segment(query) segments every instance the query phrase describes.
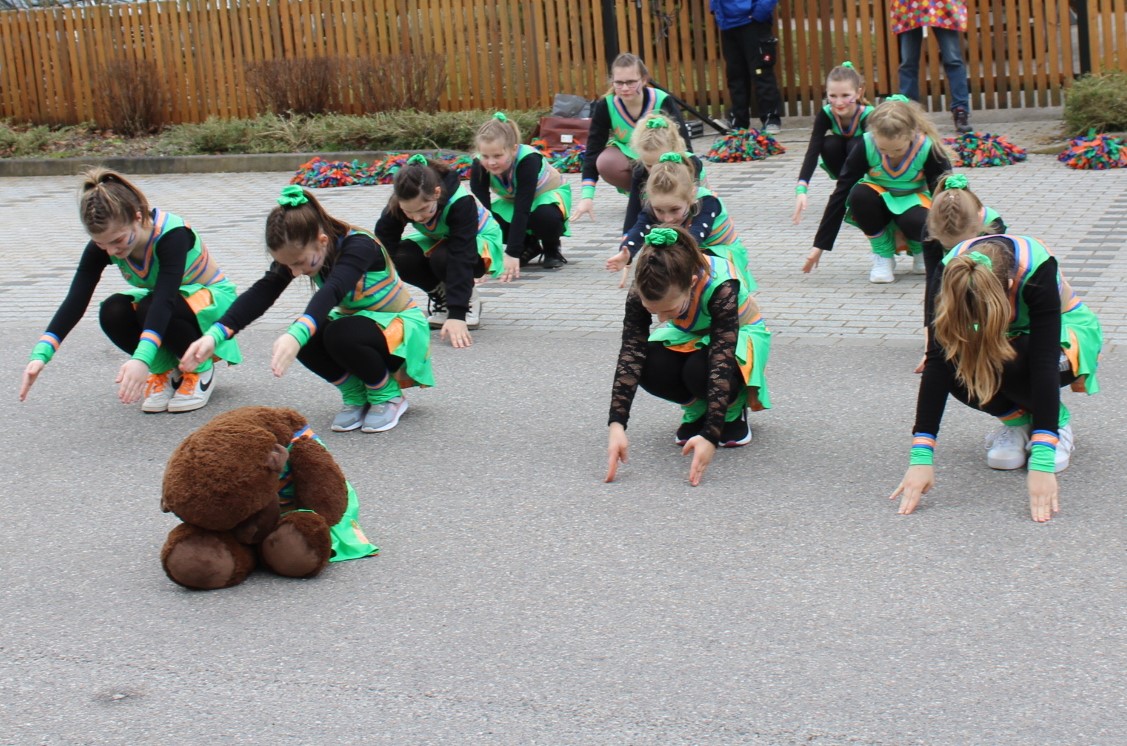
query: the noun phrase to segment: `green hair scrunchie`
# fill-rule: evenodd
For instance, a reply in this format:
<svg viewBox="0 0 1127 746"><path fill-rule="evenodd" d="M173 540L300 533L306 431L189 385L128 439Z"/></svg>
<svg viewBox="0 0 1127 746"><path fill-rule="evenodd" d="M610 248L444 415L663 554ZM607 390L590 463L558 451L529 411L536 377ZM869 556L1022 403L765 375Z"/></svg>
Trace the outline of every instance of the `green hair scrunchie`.
<svg viewBox="0 0 1127 746"><path fill-rule="evenodd" d="M409 165L420 165L427 166L429 165L426 156L419 154L414 154L407 159L406 164Z"/></svg>
<svg viewBox="0 0 1127 746"><path fill-rule="evenodd" d="M663 153L659 158L657 162L671 162L684 164L685 160L681 153L674 152Z"/></svg>
<svg viewBox="0 0 1127 746"><path fill-rule="evenodd" d="M669 123L664 116L654 116L647 120L646 127L648 129L664 129L669 127Z"/></svg>
<svg viewBox="0 0 1127 746"><path fill-rule="evenodd" d="M677 231L671 228L654 228L646 235L644 240L646 244L656 246L665 246L677 243L678 237Z"/></svg>
<svg viewBox="0 0 1127 746"><path fill-rule="evenodd" d="M884 99L886 102L893 101L905 103L910 103L911 99L906 96L902 94L893 94Z"/></svg>
<svg viewBox="0 0 1127 746"><path fill-rule="evenodd" d="M959 189L964 190L969 187L969 182L966 176L962 174L953 174L948 176L944 182L944 189Z"/></svg>
<svg viewBox="0 0 1127 746"><path fill-rule="evenodd" d="M978 251L972 251L967 254L971 260L978 264L985 266L989 270L993 271L993 263L991 258L987 255Z"/></svg>
<svg viewBox="0 0 1127 746"><path fill-rule="evenodd" d="M848 60L847 60L843 62L842 62L840 66L844 68L851 69L855 69L855 68L852 62Z"/></svg>
<svg viewBox="0 0 1127 746"><path fill-rule="evenodd" d="M497 112L493 114L493 118L499 121L504 122L509 122L508 117L502 112Z"/></svg>
<svg viewBox="0 0 1127 746"><path fill-rule="evenodd" d="M284 207L298 207L309 202L309 200L303 188L298 185L290 185L283 188L280 195L277 199L277 203Z"/></svg>

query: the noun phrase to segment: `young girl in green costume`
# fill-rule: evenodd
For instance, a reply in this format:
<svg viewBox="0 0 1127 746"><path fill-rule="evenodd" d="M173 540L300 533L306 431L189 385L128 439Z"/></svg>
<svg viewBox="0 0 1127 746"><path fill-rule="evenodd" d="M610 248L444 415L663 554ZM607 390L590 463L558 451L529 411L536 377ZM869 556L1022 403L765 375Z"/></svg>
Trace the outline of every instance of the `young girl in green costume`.
<svg viewBox="0 0 1127 746"><path fill-rule="evenodd" d="M1007 226L998 213L985 205L969 188L969 181L964 174L950 174L941 178L937 183L928 214L922 246L926 272L924 310L924 329L930 329L934 304L932 296L933 285L932 280L945 253L961 242L980 236L1007 233ZM921 361L915 372L922 372L925 361Z"/></svg>
<svg viewBox="0 0 1127 746"><path fill-rule="evenodd" d="M703 185L705 181L705 164L702 159L691 153L676 124L662 113L656 112L641 120L631 136L630 145L637 155L637 160L633 169L624 227L624 233L634 227L643 208L643 203L650 171L662 155L669 153L679 153L691 167L696 181Z"/></svg>
<svg viewBox="0 0 1127 746"><path fill-rule="evenodd" d="M392 196L375 227L376 236L389 253L404 281L425 291L429 296L428 322L432 328L441 328L441 339L449 339L454 348L464 348L473 344L469 330L480 326L481 304L477 297L476 284L487 274L498 278L503 272L504 240L501 229L492 216L461 183L459 176L443 163L417 154L411 156L395 177ZM414 229L405 236L404 231L409 224Z"/></svg>
<svg viewBox="0 0 1127 746"><path fill-rule="evenodd" d="M587 213L594 219L594 200L596 183L600 177L624 193L630 188L632 171L638 156L630 145L632 135L643 119L652 113L660 111L676 124L685 143L690 143L690 138L675 101L665 92L649 86L649 72L642 60L634 54L622 53L611 64L610 89L593 107L582 172L582 186L581 199L571 218L576 219Z"/></svg>
<svg viewBox="0 0 1127 746"><path fill-rule="evenodd" d="M501 282L519 278L520 267L543 253L542 266L549 269L559 268L567 262L560 250L561 236L569 235L568 218L571 207L571 188L556 169L535 149L522 143L519 127L499 111L479 129L476 138L477 155L473 163L470 181L471 191L483 206L490 211L507 238Z"/></svg>
<svg viewBox="0 0 1127 746"><path fill-rule="evenodd" d="M826 82L826 98L828 102L816 115L810 140L795 189L796 201L792 222L798 226L808 205L808 187L816 167L821 167L832 180L836 180L849 154L862 143L868 118L874 109L864 97L864 80L851 63L847 61L829 71Z"/></svg>
<svg viewBox="0 0 1127 746"><path fill-rule="evenodd" d="M237 292L195 232L179 216L151 207L139 189L118 173L101 168L85 172L80 201L80 217L92 240L86 246L66 297L33 350L24 373L19 397L22 402L65 338L83 316L105 269L113 264L132 288L110 296L101 304L99 319L103 330L115 345L132 356L117 373L118 398L129 405L144 396L143 412L190 412L206 405L214 388L213 356L233 364L242 360L236 343L228 340L180 374L176 362L194 339L229 307Z"/></svg>
<svg viewBox="0 0 1127 746"><path fill-rule="evenodd" d="M398 275L388 255L370 233L332 217L309 192L296 185L284 188L266 222L266 244L273 260L265 275L235 301L227 312L185 354L183 364L189 367L265 313L296 277L306 276L317 289L302 315L274 342L271 366L274 376L283 376L295 359L340 390L344 407L331 423L334 431L382 432L394 428L409 406L401 389L412 385L431 386L434 382L429 352L430 335L425 318Z"/></svg>
<svg viewBox="0 0 1127 746"><path fill-rule="evenodd" d="M689 478L692 485L698 485L718 446L737 447L752 441L745 408L760 410L770 407L764 372L771 338L752 296L724 259L703 255L690 234L680 227L653 228L646 236L646 247L638 254L634 285L627 295L622 340L614 382L609 421L607 482L614 480L618 463L627 461L628 441L625 431L637 386L682 406L682 420L674 439L684 454L694 453ZM659 325L651 330L654 315Z"/></svg>
<svg viewBox="0 0 1127 746"><path fill-rule="evenodd" d="M802 270L808 272L816 268L824 251L832 250L843 219L864 231L872 249L872 266L868 280L874 283L890 283L895 281L894 271L897 246L896 232L902 233L913 258L912 273L924 274L925 268L922 247L923 234L932 192L940 177L952 169L939 134L918 105L896 94L883 102L869 117L863 147L858 147L847 157L836 187L826 206L814 243Z"/></svg>
<svg viewBox="0 0 1127 746"><path fill-rule="evenodd" d="M605 262L608 271L621 271L643 247L645 235L658 226L679 226L687 230L703 253L723 259L729 263L734 276L741 280L742 288L753 293L758 287L748 267L747 253L726 210L720 200L695 180L692 164L680 153L665 153L650 170L646 186L645 207L634 226L624 236L619 251Z"/></svg>
<svg viewBox="0 0 1127 746"><path fill-rule="evenodd" d="M1032 519L1043 523L1060 509L1056 473L1068 467L1074 442L1069 413L1060 400L1061 386L1092 394L1099 390L1096 373L1102 340L1098 318L1063 279L1056 260L1038 240L1025 236L1004 234L970 239L955 246L943 259L934 279L934 319L918 397L910 462L906 475L889 498L900 499L899 513L910 514L934 484L933 460L937 434L948 394L974 408L999 418L1000 427L986 439L986 464L994 469L1013 470L1028 465L1027 485Z"/></svg>

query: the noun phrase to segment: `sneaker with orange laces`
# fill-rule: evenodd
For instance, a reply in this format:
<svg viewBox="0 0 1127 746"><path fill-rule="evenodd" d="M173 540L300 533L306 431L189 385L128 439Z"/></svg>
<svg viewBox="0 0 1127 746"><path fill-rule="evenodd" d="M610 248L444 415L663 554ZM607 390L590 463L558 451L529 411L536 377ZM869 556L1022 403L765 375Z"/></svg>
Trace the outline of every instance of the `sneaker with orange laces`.
<svg viewBox="0 0 1127 746"><path fill-rule="evenodd" d="M146 413L158 413L167 411L176 389L182 384L180 380L172 378L171 371L163 374L151 374L148 378L145 391L146 397L142 404L142 411Z"/></svg>
<svg viewBox="0 0 1127 746"><path fill-rule="evenodd" d="M214 387L214 365L206 371L198 373L183 373L183 380L177 388L168 405L167 410L174 413L182 413L196 410L205 406L210 398Z"/></svg>

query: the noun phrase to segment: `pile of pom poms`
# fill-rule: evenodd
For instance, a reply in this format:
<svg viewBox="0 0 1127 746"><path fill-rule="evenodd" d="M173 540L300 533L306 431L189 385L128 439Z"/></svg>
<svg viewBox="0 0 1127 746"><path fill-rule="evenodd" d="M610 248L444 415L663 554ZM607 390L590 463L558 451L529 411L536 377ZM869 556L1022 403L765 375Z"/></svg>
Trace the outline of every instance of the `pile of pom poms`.
<svg viewBox="0 0 1127 746"><path fill-rule="evenodd" d="M316 157L300 166L290 183L310 188L322 188L361 185L391 184L396 173L410 156L405 153L392 153L383 159L378 159L369 164L358 160L350 161L329 161ZM563 173L578 173L581 169L585 147L579 143L558 151L551 151L543 141L534 141L533 146L547 157L552 165ZM474 158L467 154L438 154L430 158L446 163L463 181L470 178Z"/></svg>
<svg viewBox="0 0 1127 746"><path fill-rule="evenodd" d="M770 135L753 128L735 130L729 134L717 140L707 154L707 160L713 162L740 162L766 159L767 157L784 153L786 149Z"/></svg>
<svg viewBox="0 0 1127 746"><path fill-rule="evenodd" d="M1087 136L1076 137L1070 141L1068 148L1058 155L1058 160L1072 169L1101 170L1116 168L1127 168L1127 139L1107 134L1096 134L1091 130Z"/></svg>
<svg viewBox="0 0 1127 746"><path fill-rule="evenodd" d="M1027 159L1027 151L1011 143L1005 137L979 132L971 132L952 138L945 138L944 143L952 149L956 156L953 165L957 167L989 167L1010 165Z"/></svg>

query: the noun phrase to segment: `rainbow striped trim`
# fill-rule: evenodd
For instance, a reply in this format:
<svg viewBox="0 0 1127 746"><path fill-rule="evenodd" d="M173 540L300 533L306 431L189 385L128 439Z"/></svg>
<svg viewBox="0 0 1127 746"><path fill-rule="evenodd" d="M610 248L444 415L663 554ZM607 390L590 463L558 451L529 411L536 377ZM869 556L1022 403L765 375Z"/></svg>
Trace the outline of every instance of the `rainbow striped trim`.
<svg viewBox="0 0 1127 746"><path fill-rule="evenodd" d="M47 332L40 336L37 344L46 344L50 346L53 352L57 351L62 341L54 334Z"/></svg>
<svg viewBox="0 0 1127 746"><path fill-rule="evenodd" d="M1024 409L1016 408L1007 413L997 417L1003 423L1008 425L1026 416L1027 412Z"/></svg>
<svg viewBox="0 0 1127 746"><path fill-rule="evenodd" d="M893 166L889 158L883 155L881 157L881 166L886 173L893 178L897 178L905 174L924 145L927 138L921 134L916 139L903 158L897 165Z"/></svg>
<svg viewBox="0 0 1127 746"><path fill-rule="evenodd" d="M1059 443L1059 438L1056 433L1049 431L1037 430L1033 432L1030 441L1031 447L1040 445L1052 449L1054 453Z"/></svg>
<svg viewBox="0 0 1127 746"><path fill-rule="evenodd" d="M152 330L144 330L140 336L139 345L147 342L159 349L162 343L162 338L159 334Z"/></svg>
<svg viewBox="0 0 1127 746"><path fill-rule="evenodd" d="M920 432L914 434L910 454L910 465L926 465L931 466L934 462L934 454L936 443L936 438L933 434Z"/></svg>

